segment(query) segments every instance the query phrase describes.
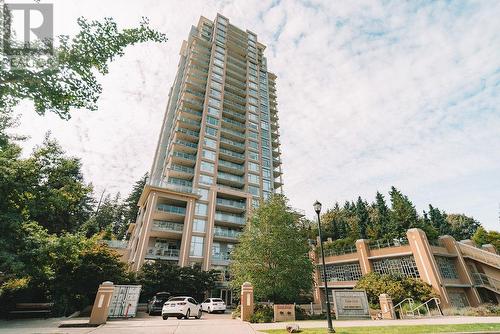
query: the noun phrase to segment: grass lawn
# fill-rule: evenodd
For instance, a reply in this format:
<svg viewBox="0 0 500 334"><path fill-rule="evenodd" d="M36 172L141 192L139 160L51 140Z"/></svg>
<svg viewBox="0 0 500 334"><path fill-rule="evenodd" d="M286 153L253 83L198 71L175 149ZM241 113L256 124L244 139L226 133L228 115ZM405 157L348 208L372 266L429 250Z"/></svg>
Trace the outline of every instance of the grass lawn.
<svg viewBox="0 0 500 334"><path fill-rule="evenodd" d="M337 334L359 334L363 333L378 334L397 334L401 333L408 334L433 333L468 332L478 332L482 331L486 332L495 331L500 331L500 323L494 323L490 324L467 324L445 325L427 325L405 326L382 326L360 327L336 327L335 329ZM302 329L301 333L306 334L324 334L328 331L324 328L315 328L313 329ZM262 332L271 333L287 333L285 329L281 330L265 330Z"/></svg>

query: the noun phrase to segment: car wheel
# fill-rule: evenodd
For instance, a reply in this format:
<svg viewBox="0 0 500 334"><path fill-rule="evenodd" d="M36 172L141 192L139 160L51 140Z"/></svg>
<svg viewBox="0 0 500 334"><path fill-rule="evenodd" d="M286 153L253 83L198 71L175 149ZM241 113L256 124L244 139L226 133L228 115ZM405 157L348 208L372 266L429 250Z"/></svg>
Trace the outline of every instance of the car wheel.
<svg viewBox="0 0 500 334"><path fill-rule="evenodd" d="M207 312L210 313L211 313L211 311L210 307L208 307Z"/></svg>
<svg viewBox="0 0 500 334"><path fill-rule="evenodd" d="M190 315L190 309L188 309L185 316L185 319L189 319Z"/></svg>
<svg viewBox="0 0 500 334"><path fill-rule="evenodd" d="M163 320L167 320L168 318L168 316L164 315L162 316Z"/></svg>
<svg viewBox="0 0 500 334"><path fill-rule="evenodd" d="M196 319L200 319L202 316L202 309L200 308L197 315L195 317Z"/></svg>

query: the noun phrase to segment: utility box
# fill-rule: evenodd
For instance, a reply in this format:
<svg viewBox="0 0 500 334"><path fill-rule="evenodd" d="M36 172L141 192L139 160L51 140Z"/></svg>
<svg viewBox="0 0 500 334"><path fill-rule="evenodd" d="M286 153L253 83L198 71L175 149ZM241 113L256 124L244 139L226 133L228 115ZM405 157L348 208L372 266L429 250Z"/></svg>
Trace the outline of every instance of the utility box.
<svg viewBox="0 0 500 334"><path fill-rule="evenodd" d="M113 294L111 299L108 316L110 318L124 318L135 317L136 315L139 298L141 290L142 285L115 285Z"/></svg>

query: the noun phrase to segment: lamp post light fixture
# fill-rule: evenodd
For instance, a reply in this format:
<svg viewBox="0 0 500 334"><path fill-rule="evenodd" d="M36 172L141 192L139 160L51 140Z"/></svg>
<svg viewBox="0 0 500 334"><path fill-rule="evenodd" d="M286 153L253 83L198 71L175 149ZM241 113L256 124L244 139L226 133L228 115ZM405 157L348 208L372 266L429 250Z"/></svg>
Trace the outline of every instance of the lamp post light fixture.
<svg viewBox="0 0 500 334"><path fill-rule="evenodd" d="M317 214L318 224L318 229L320 249L323 269L323 280L325 289L325 293L327 313L328 333L335 333L332 322L331 313L331 308L330 304L328 288L327 283L327 273L326 269L324 252L323 247L321 232L320 214L322 205L318 200L313 205L314 209Z"/></svg>

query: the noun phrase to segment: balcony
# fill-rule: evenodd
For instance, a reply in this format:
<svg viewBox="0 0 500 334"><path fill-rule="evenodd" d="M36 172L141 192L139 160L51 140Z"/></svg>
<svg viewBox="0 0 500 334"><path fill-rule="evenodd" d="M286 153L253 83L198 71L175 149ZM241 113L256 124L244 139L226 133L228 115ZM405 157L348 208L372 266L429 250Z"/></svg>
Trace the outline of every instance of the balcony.
<svg viewBox="0 0 500 334"><path fill-rule="evenodd" d="M184 117L180 117L178 120L182 125L185 129L186 128L193 130L199 130L200 128L200 122L198 121L193 120L189 118Z"/></svg>
<svg viewBox="0 0 500 334"><path fill-rule="evenodd" d="M184 225L180 223L173 222L167 221L154 220L152 230L156 231L175 232L182 232L184 227Z"/></svg>
<svg viewBox="0 0 500 334"><path fill-rule="evenodd" d="M242 233L241 231L232 229L224 228L217 226L215 226L214 229L214 237L217 237L231 239L238 239Z"/></svg>
<svg viewBox="0 0 500 334"><path fill-rule="evenodd" d="M198 141L199 136L199 132L183 128L178 126L175 131L179 133L180 137L183 138L190 140L194 140Z"/></svg>
<svg viewBox="0 0 500 334"><path fill-rule="evenodd" d="M197 111L186 107L184 108L179 109L182 114L185 114L185 116L197 118L195 119L200 120L202 116L202 112L201 111Z"/></svg>
<svg viewBox="0 0 500 334"><path fill-rule="evenodd" d="M242 165L227 161L223 160L219 160L218 163L218 169L221 171L226 171L242 175L244 174L244 166Z"/></svg>
<svg viewBox="0 0 500 334"><path fill-rule="evenodd" d="M227 149L221 148L219 150L219 155L226 160L229 160L238 163L244 163L245 159L245 155L240 153L235 152Z"/></svg>
<svg viewBox="0 0 500 334"><path fill-rule="evenodd" d="M224 106L229 107L229 108L234 110L238 112L245 113L246 113L246 108L245 106L238 103L233 102L225 99L224 102Z"/></svg>
<svg viewBox="0 0 500 334"><path fill-rule="evenodd" d="M232 186L234 186L238 188L242 188L243 187L245 182L243 177L219 171L217 175L217 179L218 183L222 184L226 184Z"/></svg>
<svg viewBox="0 0 500 334"><path fill-rule="evenodd" d="M225 116L233 119L242 123L245 123L246 121L246 115L243 113L235 112L225 109L223 109L223 116Z"/></svg>
<svg viewBox="0 0 500 334"><path fill-rule="evenodd" d="M220 129L224 134L227 138L228 137L233 140L238 140L244 142L245 138L245 134L246 133L233 130L226 127L221 127Z"/></svg>
<svg viewBox="0 0 500 334"><path fill-rule="evenodd" d="M221 207L233 209L237 209L236 210L241 212L245 210L246 209L246 205L245 202L232 200L225 199L221 198L217 198L216 203L217 207Z"/></svg>
<svg viewBox="0 0 500 334"><path fill-rule="evenodd" d="M174 151L172 154L172 161L176 162L185 163L189 164L190 166L194 166L196 159L196 155L186 153L177 151Z"/></svg>
<svg viewBox="0 0 500 334"><path fill-rule="evenodd" d="M203 102L201 102L198 100L186 97L183 97L181 101L181 103L189 108L193 109L203 110Z"/></svg>
<svg viewBox="0 0 500 334"><path fill-rule="evenodd" d="M240 152L238 153L241 153L245 151L245 144L243 143L237 142L230 139L224 138L225 137L220 137L220 141L221 147L228 148L232 150L236 150Z"/></svg>
<svg viewBox="0 0 500 334"><path fill-rule="evenodd" d="M218 211L216 211L215 216L215 220L220 222L227 223L231 223L241 225L245 225L246 221L245 218L239 215L227 213L223 213Z"/></svg>
<svg viewBox="0 0 500 334"><path fill-rule="evenodd" d="M178 145L178 149L182 151L187 151L184 153L190 153L194 154L196 153L198 148L198 144L196 143L191 142L179 139L178 139L173 142L174 145Z"/></svg>
<svg viewBox="0 0 500 334"><path fill-rule="evenodd" d="M192 175L194 174L194 168L180 165L179 165L174 164L170 166L169 170L173 171L187 174Z"/></svg>
<svg viewBox="0 0 500 334"><path fill-rule="evenodd" d="M152 248L148 248L147 253L145 257L147 259L154 259L173 260L178 260L179 258L179 249L156 248L154 248L153 246Z"/></svg>
<svg viewBox="0 0 500 334"><path fill-rule="evenodd" d="M224 96L225 100L227 98L233 100L234 100L242 104L244 104L246 103L246 99L233 93L228 90L226 90Z"/></svg>
<svg viewBox="0 0 500 334"><path fill-rule="evenodd" d="M230 254L228 253L216 253L212 254L212 262L215 264L228 264L230 260Z"/></svg>
<svg viewBox="0 0 500 334"><path fill-rule="evenodd" d="M229 118L222 117L222 121L225 122L225 125L230 127L238 131L245 132L246 129L245 124L231 119Z"/></svg>
<svg viewBox="0 0 500 334"><path fill-rule="evenodd" d="M157 206L157 210L160 211L184 216L186 212L186 208L182 207L180 207L168 204L158 204Z"/></svg>

